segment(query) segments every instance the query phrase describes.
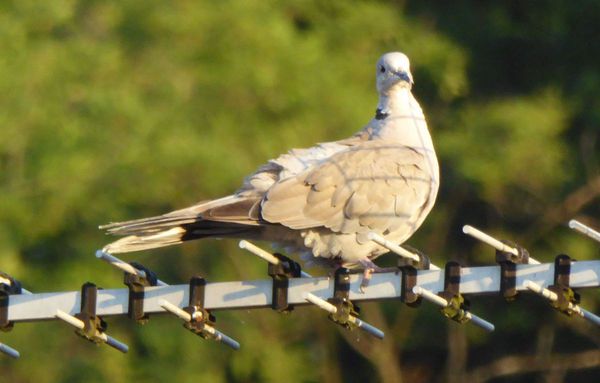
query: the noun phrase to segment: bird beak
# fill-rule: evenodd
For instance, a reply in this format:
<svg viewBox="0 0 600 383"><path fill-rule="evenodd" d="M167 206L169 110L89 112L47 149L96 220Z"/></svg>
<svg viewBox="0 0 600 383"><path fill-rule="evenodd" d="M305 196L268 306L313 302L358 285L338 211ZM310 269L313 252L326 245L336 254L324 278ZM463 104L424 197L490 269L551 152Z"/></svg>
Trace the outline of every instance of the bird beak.
<svg viewBox="0 0 600 383"><path fill-rule="evenodd" d="M404 71L398 71L393 73L402 80L407 82L413 85L414 83L411 76L406 72Z"/></svg>

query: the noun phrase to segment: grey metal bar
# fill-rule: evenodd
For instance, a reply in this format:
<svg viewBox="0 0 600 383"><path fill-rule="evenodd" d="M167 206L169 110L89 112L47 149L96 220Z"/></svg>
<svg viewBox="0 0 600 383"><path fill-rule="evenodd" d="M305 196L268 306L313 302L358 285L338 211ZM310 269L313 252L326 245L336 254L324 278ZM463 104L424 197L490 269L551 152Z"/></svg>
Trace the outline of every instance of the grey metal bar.
<svg viewBox="0 0 600 383"><path fill-rule="evenodd" d="M270 307L272 299L272 279L265 280L222 282L210 283L206 284L205 307L210 310ZM79 311L81 295L79 291L69 292L39 293L28 295L12 295L9 303L8 320L17 322L55 319L55 314L57 309L73 315ZM369 286L365 293L360 292L361 274L350 275L350 300L357 301L399 298L401 294L401 277L400 272L374 273ZM500 267L496 266L462 267L460 290L462 294L480 294L500 292ZM149 287L145 289L144 311L148 313L164 313L164 309L160 306L160 301L165 300L179 307L184 307L188 305L189 284ZM289 280L288 303L298 305L307 304L304 297L307 292L324 299L333 297L333 279L326 277L314 277L312 278L293 278ZM96 315L106 316L127 314L129 292L127 288L98 290ZM588 288L600 286L600 261L580 261L571 265L570 285L574 288ZM528 280L544 286L552 285L554 276L554 263L535 265L517 265L517 290L527 290L523 281ZM435 293L443 291L444 273L439 270L418 270L417 285Z"/></svg>

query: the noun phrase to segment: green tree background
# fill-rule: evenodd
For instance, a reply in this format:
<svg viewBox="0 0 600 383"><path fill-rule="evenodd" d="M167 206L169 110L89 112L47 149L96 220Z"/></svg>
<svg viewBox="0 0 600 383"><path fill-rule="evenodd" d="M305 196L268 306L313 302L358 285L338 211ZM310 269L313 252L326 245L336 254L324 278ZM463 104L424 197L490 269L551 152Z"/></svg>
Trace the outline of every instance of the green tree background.
<svg viewBox="0 0 600 383"><path fill-rule="evenodd" d="M87 279L105 287L119 287L122 277L92 256L108 239L96 227L101 223L154 215L234 191L245 175L284 150L349 136L369 120L375 109L374 64L381 53L398 49L411 56L416 85L414 91L426 113L442 165L443 185L436 208L410 244L428 252L438 264L454 258L465 264L493 264L493 251L460 234L461 225L469 223L528 247L533 256L546 262L562 251L580 259L599 259L598 245L567 230L565 222L574 217L600 228L600 68L600 1L492 2L322 1L137 1L17 0L0 2L0 267L36 292L74 290ZM156 316L142 328L122 319L109 319L111 333L131 346L128 356L81 341L65 326L55 323L20 324L0 338L23 353L19 362L0 357L0 380L8 382L204 381L393 382L465 381L524 382L592 381L600 377L600 331L581 320L563 318L538 299L526 296L508 307L498 296L472 298L476 311L496 324L495 334L449 322L428 304L415 311L395 301L363 304L364 317L387 332L382 342L358 333L341 331L316 309L302 308L285 317L268 310L219 312L219 325L243 344L238 353L191 335L172 317ZM265 278L265 265L237 249L236 242L210 240L124 257L145 263L169 283L183 282L198 272L213 281ZM586 308L600 312L599 290L582 292Z"/></svg>

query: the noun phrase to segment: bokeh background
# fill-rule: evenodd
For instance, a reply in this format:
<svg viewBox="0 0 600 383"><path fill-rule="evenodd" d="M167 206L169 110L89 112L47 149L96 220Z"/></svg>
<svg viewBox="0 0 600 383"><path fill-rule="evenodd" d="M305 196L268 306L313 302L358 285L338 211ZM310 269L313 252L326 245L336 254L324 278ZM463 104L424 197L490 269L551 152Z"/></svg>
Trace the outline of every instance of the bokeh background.
<svg viewBox="0 0 600 383"><path fill-rule="evenodd" d="M468 223L526 246L534 257L547 262L562 251L578 259L600 259L599 245L568 230L565 223L573 217L600 228L600 1L452 1L146 1L8 0L0 2L0 269L20 279L28 289L36 292L75 290L88 279L104 287L121 287L122 275L95 259L93 253L110 239L97 229L98 224L158 214L235 191L244 176L267 160L289 149L350 136L372 117L376 104L374 62L385 51L400 50L411 56L416 85L413 91L426 112L442 166L442 188L435 210L409 244L428 252L439 265L451 259L472 265L494 263L494 251L461 234L461 225ZM364 318L386 331L384 342L356 332L341 331L316 308L300 308L285 317L269 310L218 312L220 327L243 343L239 353L192 335L174 317L156 316L142 328L123 318L109 318L110 333L132 346L128 355L81 341L68 326L57 323L24 323L0 338L23 353L20 361L0 357L1 382L119 382L123 381L232 382L533 382L598 381L600 376L600 331L579 319L568 320L536 297L525 296L509 306L498 296L473 297L475 312L497 324L493 334L446 320L429 304L415 310L393 301L362 304ZM238 250L236 241L205 241L123 257L144 263L168 283L181 283L200 272L213 281L265 278L266 264ZM585 308L600 312L600 289L582 291ZM390 254L380 264L394 264Z"/></svg>

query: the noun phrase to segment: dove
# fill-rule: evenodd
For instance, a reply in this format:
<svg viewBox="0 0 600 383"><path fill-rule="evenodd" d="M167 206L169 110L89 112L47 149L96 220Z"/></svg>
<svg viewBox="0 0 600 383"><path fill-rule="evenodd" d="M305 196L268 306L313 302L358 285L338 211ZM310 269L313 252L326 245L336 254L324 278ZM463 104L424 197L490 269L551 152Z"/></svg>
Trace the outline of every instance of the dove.
<svg viewBox="0 0 600 383"><path fill-rule="evenodd" d="M365 268L365 274L379 269L372 260L389 251L368 238L371 231L397 244L402 244L420 227L434 205L439 187L439 167L433 144L422 109L411 92L414 83L408 57L399 51L382 55L376 65L376 86L379 98L374 118L352 137L337 141L321 143L309 148L294 149L268 162L246 177L237 192L222 198L200 202L192 206L157 216L99 226L110 234L125 236L105 246L103 250L109 253L122 253L163 247L201 238L232 238L270 241L276 246L297 254L306 262L328 267Z"/></svg>

